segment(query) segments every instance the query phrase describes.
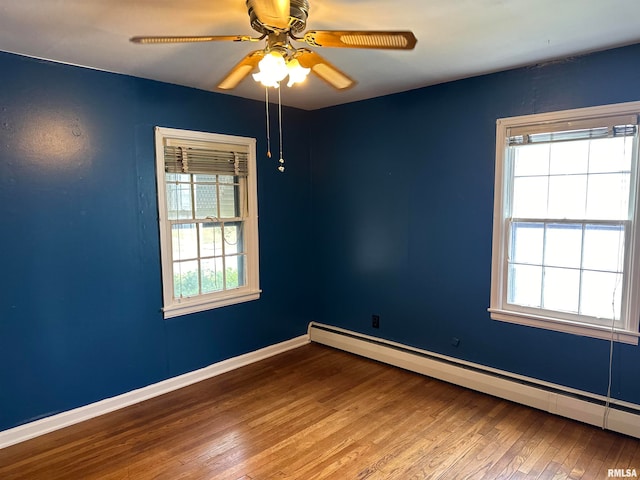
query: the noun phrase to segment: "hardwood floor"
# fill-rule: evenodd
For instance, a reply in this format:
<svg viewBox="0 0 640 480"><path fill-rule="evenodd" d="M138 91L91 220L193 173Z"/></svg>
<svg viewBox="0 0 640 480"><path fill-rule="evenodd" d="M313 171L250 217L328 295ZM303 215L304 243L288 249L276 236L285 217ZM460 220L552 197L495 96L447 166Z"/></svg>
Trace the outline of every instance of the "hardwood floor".
<svg viewBox="0 0 640 480"><path fill-rule="evenodd" d="M168 394L5 449L0 450L0 479L65 479L228 479L233 480L312 479L445 479L541 479L607 479L608 469L635 469L640 476L640 441L562 418L322 346L311 344Z"/></svg>

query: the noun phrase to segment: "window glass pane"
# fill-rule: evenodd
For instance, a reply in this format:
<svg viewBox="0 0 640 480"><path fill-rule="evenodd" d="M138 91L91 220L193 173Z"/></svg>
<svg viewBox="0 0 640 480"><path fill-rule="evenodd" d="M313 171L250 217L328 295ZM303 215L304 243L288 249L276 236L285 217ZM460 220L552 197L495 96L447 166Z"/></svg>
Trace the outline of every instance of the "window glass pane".
<svg viewBox="0 0 640 480"><path fill-rule="evenodd" d="M167 183L170 182L176 183L177 182L188 183L191 181L190 178L190 174L186 173L187 174L179 173L166 173L166 177L165 178Z"/></svg>
<svg viewBox="0 0 640 480"><path fill-rule="evenodd" d="M550 174L566 174L587 173L589 153L589 140L577 140L575 141L564 141L552 143L550 147Z"/></svg>
<svg viewBox="0 0 640 480"><path fill-rule="evenodd" d="M545 235L545 242L544 265L559 266L576 268L580 268L581 260L582 238L582 225L554 224L548 224Z"/></svg>
<svg viewBox="0 0 640 480"><path fill-rule="evenodd" d="M542 267L536 266L511 264L509 267L508 290L508 303L525 306L540 307L541 297L542 273Z"/></svg>
<svg viewBox="0 0 640 480"><path fill-rule="evenodd" d="M220 203L220 218L230 218L239 217L239 207L237 203L237 186L231 185L219 185Z"/></svg>
<svg viewBox="0 0 640 480"><path fill-rule="evenodd" d="M581 314L606 319L620 319L621 311L622 285L622 275L613 273L602 272L584 271L582 280L581 309Z"/></svg>
<svg viewBox="0 0 640 480"><path fill-rule="evenodd" d="M218 180L220 184L221 183L228 184L232 184L237 183L236 180L237 177L236 177L229 175L220 175Z"/></svg>
<svg viewBox="0 0 640 480"><path fill-rule="evenodd" d="M629 182L630 173L612 173L608 174L594 174L589 176L588 192L587 197L587 218L592 219L605 219L624 220L628 218Z"/></svg>
<svg viewBox="0 0 640 480"><path fill-rule="evenodd" d="M202 218L211 217L216 218L218 217L217 206L217 198L216 185L210 184L194 184L195 192L195 200L196 218Z"/></svg>
<svg viewBox="0 0 640 480"><path fill-rule="evenodd" d="M510 260L514 263L524 263L538 265L542 265L543 255L543 247L544 223L519 222L512 223L512 234Z"/></svg>
<svg viewBox="0 0 640 480"><path fill-rule="evenodd" d="M195 259L198 255L198 244L196 224L192 223L187 224L176 224L172 225L172 241L173 259L178 260Z"/></svg>
<svg viewBox="0 0 640 480"><path fill-rule="evenodd" d="M515 218L545 218L547 214L547 199L548 177L522 177L514 179L512 207L512 216Z"/></svg>
<svg viewBox="0 0 640 480"><path fill-rule="evenodd" d="M223 275L223 262L222 258L212 258L210 259L203 259L201 262L201 271L202 293L208 293L224 290Z"/></svg>
<svg viewBox="0 0 640 480"><path fill-rule="evenodd" d="M549 143L545 144L540 144L524 145L513 148L514 160L514 177L525 176L548 175L549 171Z"/></svg>
<svg viewBox="0 0 640 480"><path fill-rule="evenodd" d="M200 225L200 253L201 257L223 256L222 237L222 230L218 223L205 223Z"/></svg>
<svg viewBox="0 0 640 480"><path fill-rule="evenodd" d="M225 257L226 263L226 289L236 288L245 284L244 271L245 271L244 264L244 255L239 256Z"/></svg>
<svg viewBox="0 0 640 480"><path fill-rule="evenodd" d="M242 237L241 232L242 224L234 224L232 225L225 225L224 232L225 250L226 254L237 254L243 252Z"/></svg>
<svg viewBox="0 0 640 480"><path fill-rule="evenodd" d="M549 178L549 185L548 214L550 218L583 219L585 214L587 175L562 175L560 176L554 176Z"/></svg>
<svg viewBox="0 0 640 480"><path fill-rule="evenodd" d="M178 183L167 183L168 220L187 219L193 219L191 197L191 188L190 184Z"/></svg>
<svg viewBox="0 0 640 480"><path fill-rule="evenodd" d="M194 174L194 182L201 183L216 183L217 180L216 175L200 174Z"/></svg>
<svg viewBox="0 0 640 480"><path fill-rule="evenodd" d="M631 171L632 149L632 145L633 137L618 137L616 138L611 138L592 140L590 145L589 168L589 173L602 173Z"/></svg>
<svg viewBox="0 0 640 480"><path fill-rule="evenodd" d="M199 294L198 269L198 261L188 261L186 262L174 262L173 265L174 289L174 297L177 298L194 296Z"/></svg>
<svg viewBox="0 0 640 480"><path fill-rule="evenodd" d="M578 313L580 286L580 271L571 269L545 267L544 272L543 303L543 308L551 310L556 310L566 312Z"/></svg>
<svg viewBox="0 0 640 480"><path fill-rule="evenodd" d="M624 255L624 227L621 225L586 225L584 235L583 268L591 270L602 270L612 272L621 272L623 267Z"/></svg>

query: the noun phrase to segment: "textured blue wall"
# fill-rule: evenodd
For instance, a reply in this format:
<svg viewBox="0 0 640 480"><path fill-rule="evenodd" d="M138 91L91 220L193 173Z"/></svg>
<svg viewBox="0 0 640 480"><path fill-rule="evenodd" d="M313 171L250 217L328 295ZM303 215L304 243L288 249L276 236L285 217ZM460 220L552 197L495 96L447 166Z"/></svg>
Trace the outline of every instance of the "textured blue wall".
<svg viewBox="0 0 640 480"><path fill-rule="evenodd" d="M131 390L305 333L307 321L317 320L518 373L598 393L606 393L609 346L607 342L492 321L488 316L496 118L640 99L640 46L632 46L553 64L490 75L313 112L284 108L287 172L280 176L274 161L265 159L263 103L0 53L0 246L4 274L0 278L0 430ZM262 299L254 302L169 320L162 319L153 140L154 125L257 137ZM617 344L614 351L613 395L640 404L640 348ZM381 314L381 329L370 329L370 315ZM462 340L457 348L451 344L452 336Z"/></svg>
<svg viewBox="0 0 640 480"><path fill-rule="evenodd" d="M555 63L469 79L314 112L314 131L311 154L314 179L313 211L316 246L315 274L320 304L314 320L381 337L501 369L600 394L606 394L609 353L609 342L494 321L489 315L496 118L628 101L640 101L640 44ZM615 344L612 393L619 398L640 404L640 347ZM371 314L381 315L381 329L371 329ZM461 339L458 347L452 346L453 337Z"/></svg>
<svg viewBox="0 0 640 480"><path fill-rule="evenodd" d="M309 112L284 108L287 169L285 176L276 171L277 162L265 158L263 103L0 53L0 248L3 273L0 277L0 430L135 389L215 362L304 334L309 318L310 291L300 279L300 266L307 262L310 233L310 167L307 129ZM258 138L258 187L262 298L256 301L165 321L162 316L153 129L157 125Z"/></svg>

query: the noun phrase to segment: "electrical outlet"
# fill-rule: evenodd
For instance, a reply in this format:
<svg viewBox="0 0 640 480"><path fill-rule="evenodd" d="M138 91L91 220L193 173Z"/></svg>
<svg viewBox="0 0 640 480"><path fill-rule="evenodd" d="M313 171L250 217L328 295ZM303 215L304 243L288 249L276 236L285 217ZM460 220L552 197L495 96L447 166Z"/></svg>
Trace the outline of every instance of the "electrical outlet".
<svg viewBox="0 0 640 480"><path fill-rule="evenodd" d="M378 315L372 315L371 319L372 321L372 327L375 328L379 328L380 326L380 316Z"/></svg>

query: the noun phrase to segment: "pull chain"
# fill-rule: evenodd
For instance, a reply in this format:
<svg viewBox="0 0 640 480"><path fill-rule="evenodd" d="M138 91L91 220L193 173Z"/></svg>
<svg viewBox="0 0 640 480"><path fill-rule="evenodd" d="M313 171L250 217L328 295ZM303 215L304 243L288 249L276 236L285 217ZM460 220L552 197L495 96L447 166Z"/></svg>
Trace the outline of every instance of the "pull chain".
<svg viewBox="0 0 640 480"><path fill-rule="evenodd" d="M282 122L281 94L281 90L282 89L278 88L278 109L279 131L279 145L280 153L278 170L281 172L285 172L285 167L284 165L285 161L283 157Z"/></svg>
<svg viewBox="0 0 640 480"><path fill-rule="evenodd" d="M269 98L268 87L265 87L265 91L266 119L266 128L267 150L267 157L271 159L270 136L270 132L269 109Z"/></svg>

